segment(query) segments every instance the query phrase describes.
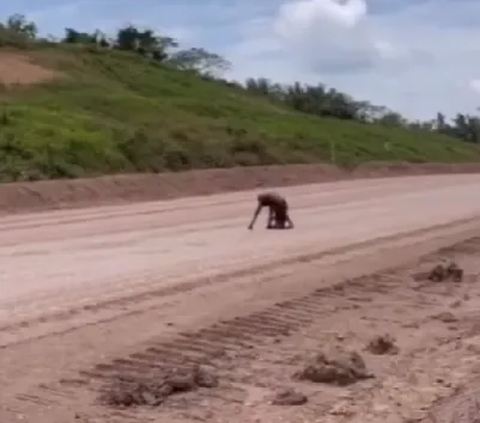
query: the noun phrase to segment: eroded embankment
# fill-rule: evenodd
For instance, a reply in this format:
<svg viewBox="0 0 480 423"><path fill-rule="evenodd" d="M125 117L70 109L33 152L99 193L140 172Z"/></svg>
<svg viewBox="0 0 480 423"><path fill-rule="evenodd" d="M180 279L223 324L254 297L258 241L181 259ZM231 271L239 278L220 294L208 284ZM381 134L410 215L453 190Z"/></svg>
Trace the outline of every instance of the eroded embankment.
<svg viewBox="0 0 480 423"><path fill-rule="evenodd" d="M288 186L325 182L355 178L369 178L454 173L480 173L480 163L450 164L427 163L423 164L397 163L367 163L350 170L327 164L278 166L199 170L175 173L119 175L85 179L11 183L0 185L0 210L9 213L38 210L83 207L133 202L158 200L252 189L263 187Z"/></svg>

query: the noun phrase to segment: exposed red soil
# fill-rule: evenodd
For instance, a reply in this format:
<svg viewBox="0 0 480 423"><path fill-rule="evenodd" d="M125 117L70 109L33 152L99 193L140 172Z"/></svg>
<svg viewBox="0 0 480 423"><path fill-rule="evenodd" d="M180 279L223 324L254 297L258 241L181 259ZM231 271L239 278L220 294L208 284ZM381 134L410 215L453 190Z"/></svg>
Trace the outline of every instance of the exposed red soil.
<svg viewBox="0 0 480 423"><path fill-rule="evenodd" d="M57 79L60 75L58 72L45 68L36 64L32 63L28 57L17 53L9 52L0 52L0 84L7 85L19 84L24 85L35 84L54 79Z"/></svg>
<svg viewBox="0 0 480 423"><path fill-rule="evenodd" d="M161 200L191 196L217 194L225 192L246 190L266 187L289 186L357 178L369 178L452 173L480 173L480 163L452 164L367 163L350 170L327 164L317 164L198 170L175 173L153 174L127 174L84 179L10 183L0 185L0 209L7 212L16 212L47 209L57 209L127 203L132 202Z"/></svg>

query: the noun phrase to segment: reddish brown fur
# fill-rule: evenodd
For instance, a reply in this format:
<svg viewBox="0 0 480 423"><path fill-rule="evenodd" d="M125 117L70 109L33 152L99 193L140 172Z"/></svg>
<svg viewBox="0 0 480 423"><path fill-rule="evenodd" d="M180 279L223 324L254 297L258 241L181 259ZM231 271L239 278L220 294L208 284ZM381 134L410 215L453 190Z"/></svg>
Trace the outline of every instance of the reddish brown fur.
<svg viewBox="0 0 480 423"><path fill-rule="evenodd" d="M293 228L293 223L290 218L288 212L288 204L285 198L275 192L265 192L257 196L258 206L254 213L253 219L249 226L251 230L262 208L267 206L269 209L269 213L267 225L267 229L271 229L275 228L280 229L285 229L285 225L288 224L288 228Z"/></svg>

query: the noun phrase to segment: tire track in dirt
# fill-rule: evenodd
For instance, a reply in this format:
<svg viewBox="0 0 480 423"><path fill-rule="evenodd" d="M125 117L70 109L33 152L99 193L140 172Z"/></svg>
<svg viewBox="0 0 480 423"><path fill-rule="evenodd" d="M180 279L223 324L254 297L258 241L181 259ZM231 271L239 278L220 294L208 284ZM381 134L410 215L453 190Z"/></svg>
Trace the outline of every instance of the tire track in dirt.
<svg viewBox="0 0 480 423"><path fill-rule="evenodd" d="M190 413L188 418L179 420L191 422L197 410L205 409L205 401L224 407L239 407L244 410L246 398L245 383L262 385L263 374L249 375L248 367L261 358L261 362L275 364L279 357L269 357L267 353L269 348L278 350L283 341L300 336L320 323L320 332L316 329L316 334L322 333L336 314L340 320L345 319L340 313L354 313L357 317L363 314L362 307L372 307L370 296L375 294L380 302L391 301L398 297L395 291L402 284L390 277L388 272L380 272L338 283L327 288L313 290L307 295L296 297L287 301L279 301L270 307L263 307L256 312L207 325L197 331L182 331L167 339L162 338L133 346L129 353L115 354L91 367L84 366L68 371L68 367L56 378L52 378L37 386L31 384L29 389L17 390L17 394L8 401L7 416L29 414L36 417L38 410L50 410L63 418L49 421L61 422L71 419L75 410L80 410L86 418L80 421L91 422L116 421L123 422L158 421L159 416L166 415L168 421L178 421L168 418L172 414ZM162 410L135 409L113 410L95 405L95 396L102 394L109 383L122 378L140 378L171 369L188 369L199 363L210 364L218 370L222 383L221 390L201 390L185 396L170 397ZM425 298L418 297L418 307L432 307L434 302L425 303ZM459 244L464 248L479 249L473 244L469 248L468 244ZM60 336L56 342L63 342ZM0 404L0 418L2 409Z"/></svg>
<svg viewBox="0 0 480 423"><path fill-rule="evenodd" d="M30 394L16 396L20 401L48 407L61 405L63 400L75 398L78 387L92 387L96 382L100 382L95 389L101 394L106 388L102 384L118 380L145 378L154 371L190 370L198 365L208 365L217 359L223 361L230 355L234 355L242 351L252 350L268 342L289 336L307 326L327 312L328 299L342 295L346 288L351 294L364 292L366 282L370 282L372 277L365 276L345 281L326 288L318 289L307 295L291 300L279 302L261 311L227 320L221 321L198 331L183 331L170 340L151 343L145 350L134 353L127 357L115 359L111 362L97 364L94 368L78 372L78 377L59 381L60 386L56 388L43 386L38 395ZM134 415L118 411L118 416L130 419L135 419ZM208 397L216 398L215 392L204 392ZM228 397L222 395L220 399L228 401ZM234 391L231 401L236 401ZM146 421L142 418L134 421Z"/></svg>
<svg viewBox="0 0 480 423"><path fill-rule="evenodd" d="M118 358L106 363L99 363L91 369L80 372L78 379L61 381L62 390L58 393L59 397L65 397L64 387L74 388L80 385L92 385L92 380L102 383L96 386L100 393L107 389L103 383L119 380L147 379L153 371L189 370L199 365L210 365L215 359L225 360L226 356L243 351L253 350L272 341L277 342L307 327L312 323L330 312L329 299L343 297L348 292L345 308L359 308L359 303L369 302L367 294L373 292L389 295L389 286L380 284L381 275L396 272L394 268L380 273L347 280L325 288L321 288L301 297L277 303L260 311L244 316L239 316L226 320L221 320L214 324L197 331L187 331L178 333L173 339L166 341L154 342L143 351L136 352L124 358ZM56 403L59 399L53 400L30 395L18 397L20 400L38 402L45 405ZM50 393L55 397L58 392L51 388ZM209 392L204 395L216 397L214 393Z"/></svg>
<svg viewBox="0 0 480 423"><path fill-rule="evenodd" d="M257 266L246 268L231 272L221 273L215 275L180 283L171 287L154 290L149 290L135 294L68 309L57 313L44 314L34 319L28 319L0 326L0 333L17 332L23 329L30 331L36 325L45 325L57 322L65 323L66 320L86 314L93 314L110 308L115 315L98 320L91 324L112 321L147 309L143 303L156 299L162 298L182 293L211 284L227 283L232 279L258 274L267 273L271 270L291 266L297 263L313 261L329 256L341 255L349 252L366 248L391 241L400 240L408 236L418 236L435 232L442 229L454 228L459 225L480 221L478 216L420 229L383 237L376 238L325 251L305 254L273 261ZM50 331L42 336L28 337L19 341L6 341L0 344L0 350L9 346L15 345L40 339L46 337L70 332L82 326L74 325L63 330L57 331Z"/></svg>
<svg viewBox="0 0 480 423"><path fill-rule="evenodd" d="M59 401L73 395L79 388L92 390L98 397L109 391L111 384L122 380L146 381L162 372L168 373L174 370L190 371L198 365L216 368L223 383L222 390L204 389L196 391L185 400L172 398L172 402L165 403L163 411L156 411L157 418L163 412L177 411L188 405L193 406L212 401L224 407L229 406L234 407L243 406L246 398L241 376L244 363L258 361L258 353L264 347L279 344L293 335L298 335L324 319L330 319L332 314L353 311L370 322L374 322L373 317L362 314L362 309L369 309L373 294L384 303L403 296L406 290L411 292L405 299L410 310L421 309L433 316L439 306L438 297L445 297L448 302L456 288L461 292L462 284L450 287L432 284L417 285L411 282L406 286L399 274L405 274L409 266L404 265L373 274L350 279L290 300L280 302L255 313L220 321L197 331L180 332L170 339L151 343L144 349L111 361L99 363L91 369L81 371L76 379L61 381L58 387L59 391L52 389L43 397L22 397L26 401L39 401L45 406ZM421 258L420 262L425 264L438 262L439 258L454 253L480 251L480 238L473 238ZM392 368L399 372L408 367L413 359L422 361L429 358L423 344L395 362ZM148 415L137 409L114 410L112 415L129 422L139 422L150 421ZM371 389L363 391L361 387L353 387L355 404L363 410L361 403L370 404L373 389L381 389L381 382L372 382ZM414 314L411 321L394 320L381 320L381 324L393 324L407 328L420 317ZM443 348L458 342L458 336L452 332L449 338L439 337L438 341ZM269 357L264 350L262 362L279 366L278 356ZM430 302L420 294L413 302L412 292L424 293L431 296ZM465 283L471 284L478 280L478 275L470 275ZM254 381L262 387L261 375ZM344 421L333 415L332 421ZM107 410L103 409L105 419L109 415ZM245 382L252 383L248 378L252 376L245 376ZM323 406L326 413L331 404ZM428 325L429 320L436 317L430 317L424 322ZM364 421L358 418L351 421Z"/></svg>

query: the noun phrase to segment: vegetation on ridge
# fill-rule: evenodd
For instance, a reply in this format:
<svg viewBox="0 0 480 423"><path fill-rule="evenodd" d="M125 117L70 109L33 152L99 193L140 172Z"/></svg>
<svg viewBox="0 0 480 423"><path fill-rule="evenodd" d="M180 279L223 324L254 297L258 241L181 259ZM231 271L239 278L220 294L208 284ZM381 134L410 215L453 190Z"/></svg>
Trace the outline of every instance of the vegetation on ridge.
<svg viewBox="0 0 480 423"><path fill-rule="evenodd" d="M222 80L222 74L230 65L224 58L201 48L182 50L174 39L130 26L120 29L112 40L100 32L89 34L69 28L61 40L40 38L36 26L18 14L0 26L0 55L29 69L22 55L44 68L58 71L56 78L32 85L23 84L18 70L18 84L4 83L1 87L0 126L0 180L4 181L87 176L121 172L179 170L198 168L285 163L327 162L348 165L375 160L422 162L480 161L480 149L476 146L475 118L464 116L463 133L458 125L431 125L408 122L391 111L352 99L348 95L322 86L312 87L296 84L286 87L263 80L249 80L243 85ZM9 79L0 73L0 82ZM453 135L470 142L456 140Z"/></svg>

